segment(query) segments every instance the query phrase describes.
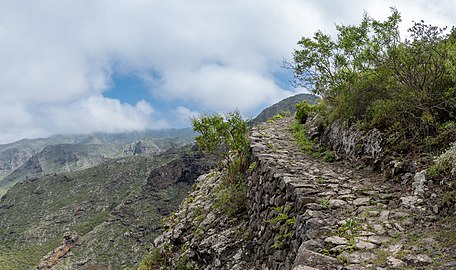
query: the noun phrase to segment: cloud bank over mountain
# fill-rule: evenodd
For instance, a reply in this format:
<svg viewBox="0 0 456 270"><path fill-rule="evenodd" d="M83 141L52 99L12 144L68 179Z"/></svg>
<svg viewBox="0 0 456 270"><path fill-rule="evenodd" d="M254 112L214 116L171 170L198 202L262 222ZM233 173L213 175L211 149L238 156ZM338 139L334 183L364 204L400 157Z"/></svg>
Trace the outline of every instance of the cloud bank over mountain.
<svg viewBox="0 0 456 270"><path fill-rule="evenodd" d="M288 57L302 35L310 35L319 28L331 33L334 23L358 23L364 9L375 18L383 18L389 14L389 6L396 6L403 15L404 29L410 26L412 20L421 20L442 26L455 24L455 15L450 11L456 9L454 1L348 1L252 0L219 1L199 0L192 1L108 0L82 0L78 1L60 0L24 0L20 1L3 1L0 6L0 144L26 137L46 136L57 133L83 133L97 131L115 132L167 127L185 124L185 118L203 112L223 112L238 109L246 115L254 114L263 107L302 90L283 86L287 78L287 74L281 67L282 59ZM124 101L123 96L128 95L128 87L117 97L107 97L106 93L116 84L116 74L135 74L148 88L149 95L133 104Z"/></svg>

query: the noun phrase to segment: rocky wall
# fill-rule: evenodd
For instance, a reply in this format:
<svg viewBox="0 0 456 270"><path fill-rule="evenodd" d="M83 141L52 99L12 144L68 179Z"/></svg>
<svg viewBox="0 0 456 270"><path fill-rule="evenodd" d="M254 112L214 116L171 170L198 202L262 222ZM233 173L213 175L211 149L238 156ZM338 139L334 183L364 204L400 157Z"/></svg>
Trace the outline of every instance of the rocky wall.
<svg viewBox="0 0 456 270"><path fill-rule="evenodd" d="M252 234L252 252L250 258L254 265L254 269L274 270L279 269L307 270L360 269L374 269L379 266L395 269L396 265L406 265L391 254L387 245L390 237L401 233L409 226L413 224L408 211L412 209L425 210L419 205L422 195L409 194L392 182L384 182L381 175L369 169L359 170L344 162L328 163L303 153L288 131L292 119L283 119L278 121L254 128L251 135L252 171L246 185L249 222L249 230ZM367 133L353 127L347 128L342 124L334 124L323 136L332 142L332 149L354 159L364 157L373 161L382 159L381 137L378 131ZM382 261L378 256L379 249L389 256ZM418 188L424 185L421 177L415 177Z"/></svg>
<svg viewBox="0 0 456 270"><path fill-rule="evenodd" d="M255 269L291 269L292 264L303 238L295 233L302 230L303 224L296 220L297 214L302 206L296 203L297 198L293 184L287 183L287 176L280 173L274 167L273 157L269 157L260 155L255 155L254 160L256 166L247 184L248 191L247 196L249 208L248 213L250 218L249 229L254 235L253 245L257 247L253 252L253 259L255 262ZM252 151L255 153L255 146Z"/></svg>
<svg viewBox="0 0 456 270"><path fill-rule="evenodd" d="M317 242L319 234L330 228L323 220L312 216L313 210L319 210L323 207L319 202L319 192L326 192L325 188L317 187L316 182L324 179L331 178L329 174L301 161L305 160L290 138L277 138L268 130L264 130L259 126L253 130L250 140L252 157L251 173L247 183L247 199L249 222L249 231L253 233L252 239L253 252L250 259L254 262L254 269L299 269L296 260L298 254L307 253L306 260L314 255L319 257L314 267L320 266L324 269L337 269L332 267L338 264L337 260L330 257L318 254L308 249L302 250L302 244L306 243L312 245L312 241ZM277 141L281 142L285 146L276 149ZM287 136L288 132L281 132L278 136ZM318 264L324 261L324 266Z"/></svg>
<svg viewBox="0 0 456 270"><path fill-rule="evenodd" d="M345 159L352 160L363 160L363 162L375 166L381 165L382 160L384 157L384 151L382 147L383 142L380 130L374 129L367 131L363 131L353 124L349 125L345 122L338 120L328 126L322 134L318 134L319 140L325 146L339 155L343 155ZM307 123L310 131L315 130L312 126L315 125L316 119L309 119L311 120Z"/></svg>

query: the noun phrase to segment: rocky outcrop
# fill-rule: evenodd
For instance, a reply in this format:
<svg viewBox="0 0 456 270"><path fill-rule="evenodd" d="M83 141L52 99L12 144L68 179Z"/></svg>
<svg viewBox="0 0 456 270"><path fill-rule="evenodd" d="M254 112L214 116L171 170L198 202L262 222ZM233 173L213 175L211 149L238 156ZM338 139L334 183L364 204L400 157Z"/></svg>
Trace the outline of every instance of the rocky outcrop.
<svg viewBox="0 0 456 270"><path fill-rule="evenodd" d="M37 270L52 269L57 265L61 258L68 254L71 250L73 248L77 245L78 237L77 233L73 232L66 232L63 237L64 239L61 246L57 247L54 251L51 252L41 260L40 264L36 268Z"/></svg>
<svg viewBox="0 0 456 270"><path fill-rule="evenodd" d="M362 130L355 124L350 125L346 122L339 120L334 122L324 129L318 124L321 122L318 115L307 120L308 135L330 150L340 159L347 160L353 163L357 163L363 166L367 165L378 171L382 171L384 178L406 183L412 179L417 171L418 164L413 160L410 160L391 150L385 141L384 134L377 129Z"/></svg>
<svg viewBox="0 0 456 270"><path fill-rule="evenodd" d="M154 246L162 250L166 266L160 265L165 268L150 267L150 269L225 269L242 270L251 268L251 263L248 259L250 253L249 247L244 245L246 241L250 236L247 230L249 220L243 215L235 217L227 213L223 205L219 205L215 202L222 197L222 193L224 178L221 172L215 171L200 177L195 184L194 189L187 197L178 210L167 218L165 233L154 241Z"/></svg>
<svg viewBox="0 0 456 270"><path fill-rule="evenodd" d="M314 126L318 123L318 115L311 119L308 122L309 130L309 135L313 137L318 137L319 141L329 149L349 160L354 161L359 161L376 166L380 165L384 157L383 140L381 132L376 129L374 129L367 131L359 129L355 124L348 125L348 123L338 120L334 122L319 135L317 131L320 129Z"/></svg>
<svg viewBox="0 0 456 270"><path fill-rule="evenodd" d="M33 155L25 151L15 148L10 148L5 150L1 151L0 156L0 175L2 174L6 174L10 172L19 167L25 162Z"/></svg>

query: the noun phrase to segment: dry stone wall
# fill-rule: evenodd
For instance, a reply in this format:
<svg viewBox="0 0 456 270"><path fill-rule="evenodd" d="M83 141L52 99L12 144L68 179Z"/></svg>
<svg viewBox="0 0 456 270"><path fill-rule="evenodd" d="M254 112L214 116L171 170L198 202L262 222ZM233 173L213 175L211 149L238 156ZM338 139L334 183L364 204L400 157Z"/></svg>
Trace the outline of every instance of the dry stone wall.
<svg viewBox="0 0 456 270"><path fill-rule="evenodd" d="M169 220L170 224L165 233L155 241L155 246L165 247L168 242L174 247L174 262L185 262L196 269L265 270L327 270L400 269L406 267L417 269L445 269L452 264L449 254L456 254L447 250L443 244L432 238L435 232L425 232L434 225L437 218L423 202L425 197L430 195L424 173L417 173L413 178L413 185L405 186L386 180L380 173L366 169L361 170L352 164L341 162L328 163L302 152L289 131L293 118L283 118L254 127L250 137L252 158L246 185L246 213L241 216L227 216L214 202L220 198L224 176L223 172L213 172L199 178L194 191L190 194L177 213ZM412 236L429 233L421 242ZM426 247L429 242L432 246L432 254Z"/></svg>
<svg viewBox="0 0 456 270"><path fill-rule="evenodd" d="M401 233L414 224L413 214L401 202L404 191L390 182L385 182L382 176L369 170L355 170L349 164L335 163L327 163L302 153L288 129L293 119L285 118L254 127L251 136L252 172L247 182L247 197L249 221L249 230L253 234L251 244L254 248L250 259L254 264L254 269L378 269L376 267L386 267L380 269L394 269L408 264L395 256L399 252L389 245L391 237ZM370 154L373 160L381 155L377 133L363 134L356 131L354 137L363 138L365 153ZM326 135L334 139L347 138L346 142L341 142L338 147L350 154L358 148L357 143L346 131L332 129L334 133ZM420 255L422 265L430 264L431 258Z"/></svg>

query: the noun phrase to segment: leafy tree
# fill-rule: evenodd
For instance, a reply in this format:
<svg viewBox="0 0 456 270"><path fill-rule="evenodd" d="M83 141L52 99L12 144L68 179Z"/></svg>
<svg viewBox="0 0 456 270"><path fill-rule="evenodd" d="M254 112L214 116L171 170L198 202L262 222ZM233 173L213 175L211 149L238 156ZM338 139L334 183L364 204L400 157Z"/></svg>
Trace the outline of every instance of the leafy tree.
<svg viewBox="0 0 456 270"><path fill-rule="evenodd" d="M303 86L322 96L329 108L331 121L340 118L351 121L362 121L376 127L401 129L408 137L423 137L435 134L440 124L455 120L456 104L456 34L454 27L448 35L445 29L426 24L422 21L416 22L409 30L409 38L402 41L398 28L401 18L398 11L392 7L390 16L384 21L376 21L365 13L359 25L336 25L337 35L335 39L321 31L317 31L312 38L303 37L298 43L299 48L293 52L293 63L284 63L294 70L294 82L296 86Z"/></svg>
<svg viewBox="0 0 456 270"><path fill-rule="evenodd" d="M392 9L392 13L385 22L380 22L372 19L365 13L359 26L349 25L335 25L338 32L337 39L333 40L330 35L325 34L321 31L317 31L312 38L303 37L298 43L300 49L293 52L293 63L285 63L294 70L294 84L297 86L302 86L313 90L314 93L321 95L326 99L332 100L342 92L353 87L357 80L371 72L373 68L388 57L389 48L396 45L399 39L398 23L400 22L400 16L397 10Z"/></svg>
<svg viewBox="0 0 456 270"><path fill-rule="evenodd" d="M195 138L200 149L223 159L228 167L237 159L241 168L245 168L247 162L249 150L248 129L248 125L238 111L236 111L223 116L218 114L208 115L204 115L198 118L193 118L192 121L193 129L201 134Z"/></svg>

